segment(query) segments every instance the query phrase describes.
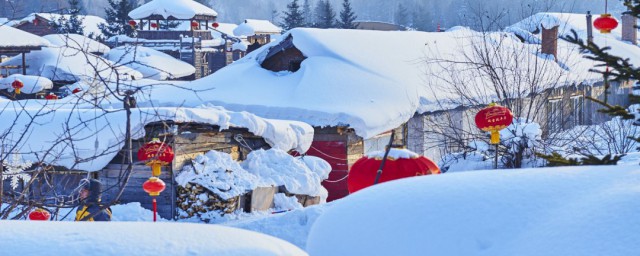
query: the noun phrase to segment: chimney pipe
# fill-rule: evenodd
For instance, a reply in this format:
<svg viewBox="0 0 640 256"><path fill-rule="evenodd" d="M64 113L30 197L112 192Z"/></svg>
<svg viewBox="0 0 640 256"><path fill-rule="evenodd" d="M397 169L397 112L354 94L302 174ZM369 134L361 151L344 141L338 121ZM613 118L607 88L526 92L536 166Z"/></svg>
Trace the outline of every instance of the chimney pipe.
<svg viewBox="0 0 640 256"><path fill-rule="evenodd" d="M625 12L622 16L622 40L624 41L628 41L635 45L636 43L637 45L637 22L635 17L626 13Z"/></svg>
<svg viewBox="0 0 640 256"><path fill-rule="evenodd" d="M586 16L587 28L587 39L588 43L593 43L593 25L592 16L590 11L588 11Z"/></svg>
<svg viewBox="0 0 640 256"><path fill-rule="evenodd" d="M553 55L555 60L557 61L558 41L558 33L559 25L558 27L557 25L549 29L543 27L545 26L541 26L542 28L542 35L541 52L545 54Z"/></svg>

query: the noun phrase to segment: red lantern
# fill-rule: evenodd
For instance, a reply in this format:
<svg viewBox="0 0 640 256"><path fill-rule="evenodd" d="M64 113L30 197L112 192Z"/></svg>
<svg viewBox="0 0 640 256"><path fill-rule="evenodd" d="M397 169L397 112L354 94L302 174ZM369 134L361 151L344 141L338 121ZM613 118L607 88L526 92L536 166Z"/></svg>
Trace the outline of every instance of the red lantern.
<svg viewBox="0 0 640 256"><path fill-rule="evenodd" d="M600 17L596 18L594 21L594 27L604 34L609 33L618 26L618 22L615 18L610 15L612 14L601 14Z"/></svg>
<svg viewBox="0 0 640 256"><path fill-rule="evenodd" d="M197 29L199 27L199 23L195 21L193 21L191 22L191 26L193 29Z"/></svg>
<svg viewBox="0 0 640 256"><path fill-rule="evenodd" d="M156 177L150 177L148 180L143 183L143 187L144 191L148 193L151 197L159 196L160 193L164 190L166 186L164 182L160 179Z"/></svg>
<svg viewBox="0 0 640 256"><path fill-rule="evenodd" d="M37 17L33 19L32 22L34 25L34 26L38 26L39 22L39 20L37 18Z"/></svg>
<svg viewBox="0 0 640 256"><path fill-rule="evenodd" d="M21 89L24 87L24 83L20 80L19 79L15 79L12 83L12 88L14 88L16 94L20 94L21 93Z"/></svg>
<svg viewBox="0 0 640 256"><path fill-rule="evenodd" d="M433 161L423 156L420 156L407 150L403 150L410 152L411 157L405 158L393 158L387 155L387 160L384 165L382 173L380 177L379 183L410 177L434 174L440 174L440 169ZM370 186L374 184L375 178L382 161L382 157L364 156L355 162L350 170L347 182L349 192L353 193L359 190ZM391 149L390 155L394 155L394 151L398 151L401 149Z"/></svg>
<svg viewBox="0 0 640 256"><path fill-rule="evenodd" d="M48 100L57 100L58 98L58 96L56 94L52 93L48 94L50 95L45 96L45 99Z"/></svg>
<svg viewBox="0 0 640 256"><path fill-rule="evenodd" d="M500 138L499 131L507 127L512 123L513 119L513 115L511 111L506 107L500 106L495 103L491 103L488 108L481 109L475 117L475 121L478 128L482 130L487 132L491 132L491 144L499 144Z"/></svg>
<svg viewBox="0 0 640 256"><path fill-rule="evenodd" d="M150 177L148 180L143 183L143 187L144 191L148 193L153 199L152 198L153 211L154 215L153 218L154 223L156 221L157 205L156 197L166 188L165 183L160 179L156 177Z"/></svg>
<svg viewBox="0 0 640 256"><path fill-rule="evenodd" d="M152 23L150 24L151 28L157 29L158 28L158 24L156 23Z"/></svg>
<svg viewBox="0 0 640 256"><path fill-rule="evenodd" d="M28 216L29 220L40 221L45 221L50 220L50 218L51 216L49 212L43 209L39 208L35 210L31 212L30 212Z"/></svg>
<svg viewBox="0 0 640 256"><path fill-rule="evenodd" d="M174 155L172 148L168 145L162 142L159 139L155 138L153 140L147 143L140 148L137 155L139 161L147 161L146 165L151 166L152 168L152 175L156 177L160 176L161 172L161 168L163 165L167 165L173 161Z"/></svg>
<svg viewBox="0 0 640 256"><path fill-rule="evenodd" d="M137 24L137 22L133 20L129 20L131 21L128 21L128 23L131 27L135 27Z"/></svg>
<svg viewBox="0 0 640 256"><path fill-rule="evenodd" d="M212 24L212 27L217 29L219 27L219 23L216 22Z"/></svg>
<svg viewBox="0 0 640 256"><path fill-rule="evenodd" d="M82 91L83 90L79 88L75 88L74 90L73 88L72 94L74 94L78 93Z"/></svg>

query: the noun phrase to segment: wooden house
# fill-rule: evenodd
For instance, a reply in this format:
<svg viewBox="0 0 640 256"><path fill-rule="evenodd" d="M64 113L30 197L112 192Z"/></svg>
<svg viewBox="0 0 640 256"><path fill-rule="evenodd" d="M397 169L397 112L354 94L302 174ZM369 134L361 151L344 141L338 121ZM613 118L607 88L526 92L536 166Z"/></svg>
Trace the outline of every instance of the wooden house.
<svg viewBox="0 0 640 256"><path fill-rule="evenodd" d="M21 56L21 65L3 66L3 72L0 72L0 77L4 77L8 76L11 70L18 70L21 74L26 75L26 71L28 63L26 61L25 54L29 52L39 50L43 47L49 46L49 42L41 37L7 26L0 26L0 34L11 35L10 40L4 40L0 45L0 55L11 56ZM26 94L15 95L4 90L0 90L0 94L8 98L21 99L38 98L37 94Z"/></svg>

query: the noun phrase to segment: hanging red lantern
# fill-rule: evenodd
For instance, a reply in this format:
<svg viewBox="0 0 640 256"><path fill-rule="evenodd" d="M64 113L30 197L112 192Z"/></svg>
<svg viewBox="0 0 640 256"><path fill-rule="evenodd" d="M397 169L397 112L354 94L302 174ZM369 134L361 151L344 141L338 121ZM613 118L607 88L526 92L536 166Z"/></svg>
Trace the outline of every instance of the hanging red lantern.
<svg viewBox="0 0 640 256"><path fill-rule="evenodd" d="M51 216L49 212L41 208L39 208L35 210L31 212L30 212L28 216L29 220L38 221L45 221L50 220Z"/></svg>
<svg viewBox="0 0 640 256"><path fill-rule="evenodd" d="M143 188L145 192L146 192L152 197L153 213L154 214L153 219L154 223L156 221L157 209L157 203L156 198L166 187L165 183L160 179L156 177L150 177L148 180L143 183Z"/></svg>
<svg viewBox="0 0 640 256"><path fill-rule="evenodd" d="M601 14L600 17L599 17L595 19L593 24L595 28L599 30L601 33L605 34L609 33L617 27L619 23L618 22L611 14L608 14L604 13L606 14Z"/></svg>
<svg viewBox="0 0 640 256"><path fill-rule="evenodd" d="M440 174L440 170L436 163L425 157L405 149L397 149L391 148L380 177L379 183L410 177L434 174ZM354 163L350 170L347 182L349 192L353 193L359 190L373 185L382 161L383 152L374 152L361 158ZM397 158L391 157L396 155Z"/></svg>
<svg viewBox="0 0 640 256"><path fill-rule="evenodd" d="M170 164L173 161L174 155L172 148L168 145L162 142L158 138L154 138L149 142L142 146L139 150L137 155L139 161L146 161L146 165L152 167L152 175L156 177L160 176L161 172L161 166Z"/></svg>
<svg viewBox="0 0 640 256"><path fill-rule="evenodd" d="M475 121L478 128L482 130L487 132L491 132L491 144L499 144L500 138L499 131L509 126L513 121L513 115L511 111L507 108L496 104L497 103L491 103L488 107L483 109L479 111L475 117Z"/></svg>
<svg viewBox="0 0 640 256"><path fill-rule="evenodd" d="M137 22L133 20L129 20L131 21L128 21L128 23L130 26L135 27L137 24Z"/></svg>
<svg viewBox="0 0 640 256"><path fill-rule="evenodd" d="M74 94L78 93L82 91L83 90L79 88L75 88L74 90L73 88L72 94Z"/></svg>
<svg viewBox="0 0 640 256"><path fill-rule="evenodd" d="M158 24L156 23L152 23L150 24L151 28L157 29L158 28Z"/></svg>
<svg viewBox="0 0 640 256"><path fill-rule="evenodd" d="M46 100L57 100L58 98L59 97L55 94L53 93L51 93L46 96L45 97Z"/></svg>
<svg viewBox="0 0 640 256"><path fill-rule="evenodd" d="M199 27L199 23L195 21L193 21L191 22L191 26L193 29L197 29Z"/></svg>
<svg viewBox="0 0 640 256"><path fill-rule="evenodd" d="M15 79L12 83L12 88L14 88L16 94L20 94L21 93L21 89L24 87L24 83L19 79Z"/></svg>
<svg viewBox="0 0 640 256"><path fill-rule="evenodd" d="M212 27L217 29L219 27L219 23L215 22L212 24Z"/></svg>
<svg viewBox="0 0 640 256"><path fill-rule="evenodd" d="M151 197L159 196L159 195L166 187L165 183L160 179L156 177L150 177L148 180L143 183L143 187L144 191L148 193Z"/></svg>
<svg viewBox="0 0 640 256"><path fill-rule="evenodd" d="M39 22L39 20L37 18L37 17L33 19L32 22L34 25L34 26L38 26Z"/></svg>

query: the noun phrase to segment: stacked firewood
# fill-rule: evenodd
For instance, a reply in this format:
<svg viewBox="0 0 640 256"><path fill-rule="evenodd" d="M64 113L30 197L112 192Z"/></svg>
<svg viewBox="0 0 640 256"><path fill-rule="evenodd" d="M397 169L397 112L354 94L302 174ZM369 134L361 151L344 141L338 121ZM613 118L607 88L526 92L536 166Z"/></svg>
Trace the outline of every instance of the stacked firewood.
<svg viewBox="0 0 640 256"><path fill-rule="evenodd" d="M214 193L198 184L187 183L186 187L178 186L178 190L177 203L178 207L181 211L178 218L187 219L196 216L200 218L203 214L214 211L221 215L222 215L234 212L239 206L239 196L224 200Z"/></svg>

